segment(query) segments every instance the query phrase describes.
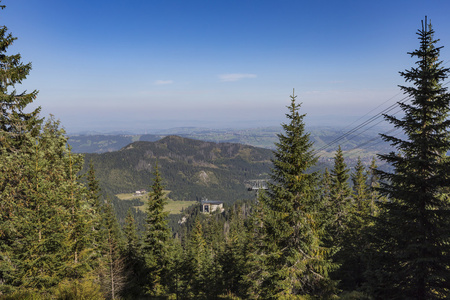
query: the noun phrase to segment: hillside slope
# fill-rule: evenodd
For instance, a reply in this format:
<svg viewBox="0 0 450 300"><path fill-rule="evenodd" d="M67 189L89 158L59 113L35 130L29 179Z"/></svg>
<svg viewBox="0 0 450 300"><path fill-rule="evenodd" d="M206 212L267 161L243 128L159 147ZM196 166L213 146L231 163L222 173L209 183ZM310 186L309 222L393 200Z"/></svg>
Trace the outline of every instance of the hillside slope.
<svg viewBox="0 0 450 300"><path fill-rule="evenodd" d="M268 174L272 165L271 160L272 154L271 150L233 143L218 143L195 140L174 136L168 136L155 142L134 142L118 151L99 154L86 154L85 159L86 164L85 170L91 159L96 170L97 177L103 190L111 194L130 192L141 189L149 189L152 177L152 169L157 160L166 188L170 192L169 197L174 200L193 200L206 199L230 202L240 199L254 198L255 194L246 188L245 182L249 180L268 178Z"/></svg>

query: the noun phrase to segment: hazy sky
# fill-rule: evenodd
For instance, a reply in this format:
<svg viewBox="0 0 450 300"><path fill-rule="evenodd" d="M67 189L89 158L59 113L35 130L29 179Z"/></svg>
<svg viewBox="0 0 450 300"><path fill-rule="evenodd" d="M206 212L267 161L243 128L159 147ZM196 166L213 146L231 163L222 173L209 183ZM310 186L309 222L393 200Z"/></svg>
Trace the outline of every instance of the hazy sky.
<svg viewBox="0 0 450 300"><path fill-rule="evenodd" d="M36 104L42 106L44 116L53 113L70 133L80 130L148 130L184 126L229 127L252 127L282 123L293 87L310 124L328 123L336 117L346 120L366 113L400 92L397 85L404 83L398 72L413 66L414 62L407 53L419 46L416 33L425 15L431 20L441 45L445 46L441 53L441 60L450 60L450 0L358 1L230 0L130 0L126 1L108 0L2 0L6 7L0 14L1 21L18 39L9 50L11 54L21 52L23 62L32 62L33 68L29 76L17 90L40 90Z"/></svg>

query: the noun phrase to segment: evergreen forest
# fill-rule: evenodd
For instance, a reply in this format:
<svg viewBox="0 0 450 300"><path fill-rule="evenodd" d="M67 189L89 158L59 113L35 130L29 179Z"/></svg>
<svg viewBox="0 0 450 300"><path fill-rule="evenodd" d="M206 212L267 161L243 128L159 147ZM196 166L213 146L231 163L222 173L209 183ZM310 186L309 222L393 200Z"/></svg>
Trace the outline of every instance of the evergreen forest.
<svg viewBox="0 0 450 300"><path fill-rule="evenodd" d="M408 54L416 60L414 66L399 73L408 85L399 87L412 101L398 103L404 113L402 117L384 115L386 120L402 131L402 138L385 134L381 137L394 148L390 153L380 153L368 167L359 160L353 169L347 166L341 147L336 150L332 166L322 171L318 164L319 159L304 123L305 114L294 91L287 107L286 118L269 159L256 148L213 143L203 144L173 136L160 140L158 146L151 151L140 141L124 152L141 151L151 158L155 152L168 153L169 141L178 143L191 154L181 158L187 166L200 161L206 153L214 153L223 167L217 174L234 185L227 159L236 159L239 171L267 175L267 190L259 192L256 200L230 194L224 209L202 214L198 204L187 208L182 219L172 220L165 208L169 195L164 191L178 173L171 171L169 162L177 156L173 152L163 160L140 164L148 174L148 181L138 183L149 190L149 200L143 213L131 208L118 219L119 201L107 195L122 190L124 182L102 188L93 160L97 157L73 153L68 144L68 138L56 116L42 117L39 107L31 110L31 105L38 97L38 91L20 91L20 85L31 72L31 63L24 63L20 54L10 54L7 49L17 40L4 25L0 29L0 299L448 299L450 294L450 163L447 153L450 149L449 93L443 84L450 72L439 58L441 48L430 24L426 18L417 32L419 47ZM186 166L184 189L189 193L194 175ZM377 168L377 159L392 166L389 170ZM137 216L143 220L139 225L136 220Z"/></svg>

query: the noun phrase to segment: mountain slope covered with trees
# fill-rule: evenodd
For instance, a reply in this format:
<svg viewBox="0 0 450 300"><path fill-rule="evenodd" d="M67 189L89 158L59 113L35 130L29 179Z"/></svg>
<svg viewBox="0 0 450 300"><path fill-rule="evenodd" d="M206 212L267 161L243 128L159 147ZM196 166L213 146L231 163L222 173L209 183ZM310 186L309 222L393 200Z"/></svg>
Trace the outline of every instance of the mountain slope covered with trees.
<svg viewBox="0 0 450 300"><path fill-rule="evenodd" d="M148 189L153 167L157 162L166 187L170 192L169 197L174 200L193 200L208 199L229 202L241 199L254 198L255 194L249 192L246 184L249 180L262 179L267 179L271 166L272 150L258 148L239 144L207 142L189 139L176 136L169 136L155 142L135 142L118 151L100 154L85 154L86 162L91 161L95 167L97 176L103 190L113 194L133 192L142 189Z"/></svg>

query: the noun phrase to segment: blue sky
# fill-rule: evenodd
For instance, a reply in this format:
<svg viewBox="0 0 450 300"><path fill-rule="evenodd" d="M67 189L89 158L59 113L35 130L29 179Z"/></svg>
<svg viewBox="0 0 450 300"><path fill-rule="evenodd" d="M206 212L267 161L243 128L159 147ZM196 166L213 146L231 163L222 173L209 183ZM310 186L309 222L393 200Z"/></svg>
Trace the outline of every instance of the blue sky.
<svg viewBox="0 0 450 300"><path fill-rule="evenodd" d="M106 131L121 130L141 131L184 126L224 127L252 127L277 125L283 122L290 95L294 87L310 125L342 123L364 114L397 94L403 81L398 72L413 66L414 62L407 53L419 47L416 32L426 14L431 20L441 45L445 46L441 53L441 60L450 60L450 20L448 16L450 0L414 1L333 1L195 0L64 1L58 0L2 0L6 7L0 14L0 19L18 39L10 49L10 54L20 52L24 62L32 61L33 69L29 76L17 90L40 90L36 103L42 107L43 115L54 114L69 132L88 130Z"/></svg>

